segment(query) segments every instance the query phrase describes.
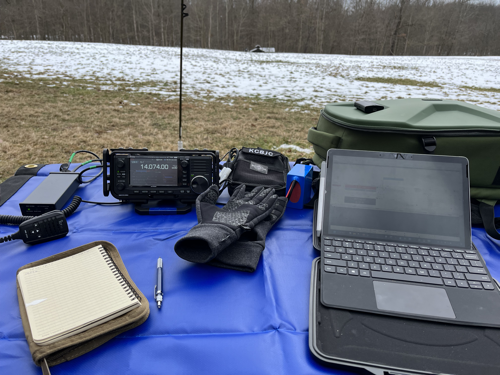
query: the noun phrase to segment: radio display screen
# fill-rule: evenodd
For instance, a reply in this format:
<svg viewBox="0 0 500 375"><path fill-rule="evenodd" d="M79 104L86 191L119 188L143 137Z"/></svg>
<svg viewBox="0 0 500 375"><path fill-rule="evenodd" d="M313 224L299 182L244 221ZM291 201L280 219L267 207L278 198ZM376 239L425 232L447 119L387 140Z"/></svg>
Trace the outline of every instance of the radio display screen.
<svg viewBox="0 0 500 375"><path fill-rule="evenodd" d="M178 186L178 168L177 159L169 158L145 157L130 157L130 186L146 187L167 186Z"/></svg>

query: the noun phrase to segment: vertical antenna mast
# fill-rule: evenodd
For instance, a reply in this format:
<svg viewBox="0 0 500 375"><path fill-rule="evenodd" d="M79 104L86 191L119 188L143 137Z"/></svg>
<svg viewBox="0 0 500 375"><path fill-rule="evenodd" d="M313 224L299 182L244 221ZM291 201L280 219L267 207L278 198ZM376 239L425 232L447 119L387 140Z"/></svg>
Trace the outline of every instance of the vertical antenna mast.
<svg viewBox="0 0 500 375"><path fill-rule="evenodd" d="M184 4L184 0L181 0L181 12L180 35L180 89L179 96L180 94L179 107L179 131L178 150L181 150L183 148L182 137L182 73L183 67L182 69L183 55L183 19L189 15L183 11L186 9L187 5Z"/></svg>

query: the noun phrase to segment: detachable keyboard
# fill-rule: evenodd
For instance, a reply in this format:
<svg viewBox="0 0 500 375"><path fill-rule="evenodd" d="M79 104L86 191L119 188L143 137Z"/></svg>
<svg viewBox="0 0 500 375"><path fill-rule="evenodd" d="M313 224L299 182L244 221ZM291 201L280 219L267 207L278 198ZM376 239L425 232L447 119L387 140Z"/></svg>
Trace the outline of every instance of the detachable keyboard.
<svg viewBox="0 0 500 375"><path fill-rule="evenodd" d="M466 288L480 290L495 290L492 280L482 259L477 250L467 250L431 247L394 243L378 242L340 238L324 237L322 246L323 252L323 265L326 272L349 276L391 280L444 286L452 288Z"/></svg>

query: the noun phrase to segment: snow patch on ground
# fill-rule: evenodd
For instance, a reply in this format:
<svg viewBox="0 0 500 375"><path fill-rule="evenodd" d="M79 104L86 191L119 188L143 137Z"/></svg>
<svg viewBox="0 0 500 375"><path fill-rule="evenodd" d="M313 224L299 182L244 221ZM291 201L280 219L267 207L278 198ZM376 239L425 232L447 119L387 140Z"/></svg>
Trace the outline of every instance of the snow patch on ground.
<svg viewBox="0 0 500 375"><path fill-rule="evenodd" d="M299 152L306 153L312 153L315 151L311 148L302 148L298 146L289 144L283 144L279 146L274 149L291 149Z"/></svg>
<svg viewBox="0 0 500 375"><path fill-rule="evenodd" d="M226 100L232 96L239 96L293 101L292 110L304 105L322 107L329 102L365 99L389 99L419 97L443 98L467 101L500 111L500 93L483 89L500 89L500 57L472 57L368 56L330 55L285 53L254 54L242 52L184 48L183 90L188 96L208 100ZM73 78L95 81L95 87L111 90L123 85L142 92L149 92L169 98L178 97L179 69L179 48L90 43L0 40L0 63L2 67L26 77ZM440 87L416 86L363 81L362 78L375 78L409 79L436 84Z"/></svg>

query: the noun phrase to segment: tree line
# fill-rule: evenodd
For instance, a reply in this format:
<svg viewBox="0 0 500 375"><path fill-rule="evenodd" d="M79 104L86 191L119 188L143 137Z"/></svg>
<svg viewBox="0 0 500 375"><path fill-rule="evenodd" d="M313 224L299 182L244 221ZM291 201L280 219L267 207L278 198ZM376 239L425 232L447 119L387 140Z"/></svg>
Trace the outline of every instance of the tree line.
<svg viewBox="0 0 500 375"><path fill-rule="evenodd" d="M184 0L189 17L184 19L184 46L228 50L243 50L252 48L257 44L266 47L273 47L280 52L381 55L500 55L500 5L490 0L479 1L463 0ZM179 46L180 36L181 0L0 0L0 38L115 43L163 46Z"/></svg>

